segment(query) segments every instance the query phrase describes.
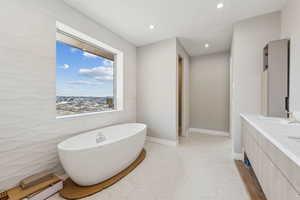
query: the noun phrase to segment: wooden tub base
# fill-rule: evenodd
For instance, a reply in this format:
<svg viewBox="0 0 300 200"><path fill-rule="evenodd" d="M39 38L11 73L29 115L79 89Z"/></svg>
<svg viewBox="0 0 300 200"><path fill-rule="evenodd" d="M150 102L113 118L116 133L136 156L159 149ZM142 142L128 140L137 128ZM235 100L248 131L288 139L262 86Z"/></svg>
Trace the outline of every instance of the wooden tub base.
<svg viewBox="0 0 300 200"><path fill-rule="evenodd" d="M80 186L75 183L69 178L64 181L64 185L62 190L59 193L63 198L72 200L76 199L80 199L94 194L101 191L110 186L114 184L123 178L127 175L133 170L145 159L146 153L145 149L144 148L136 160L130 165L125 169L119 173L109 179L106 180L98 184L90 186Z"/></svg>

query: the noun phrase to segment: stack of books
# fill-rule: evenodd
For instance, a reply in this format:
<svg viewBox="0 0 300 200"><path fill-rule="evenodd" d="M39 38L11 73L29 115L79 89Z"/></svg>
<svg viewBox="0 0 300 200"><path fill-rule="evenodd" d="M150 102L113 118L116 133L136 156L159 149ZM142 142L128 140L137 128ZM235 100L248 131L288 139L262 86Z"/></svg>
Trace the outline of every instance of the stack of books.
<svg viewBox="0 0 300 200"><path fill-rule="evenodd" d="M48 172L43 172L36 174L26 178L25 179L21 181L19 186L7 191L8 196L10 200L44 200L48 198L54 194L60 191L63 187L63 181L57 176L52 173ZM6 200L8 199L4 199L2 200Z"/></svg>

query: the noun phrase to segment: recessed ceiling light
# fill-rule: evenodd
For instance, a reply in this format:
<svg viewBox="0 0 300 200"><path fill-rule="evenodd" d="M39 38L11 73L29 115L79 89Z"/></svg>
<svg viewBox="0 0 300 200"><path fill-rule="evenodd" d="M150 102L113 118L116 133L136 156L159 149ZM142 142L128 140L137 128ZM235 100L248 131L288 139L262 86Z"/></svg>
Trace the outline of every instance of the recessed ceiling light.
<svg viewBox="0 0 300 200"><path fill-rule="evenodd" d="M152 30L156 27L153 25L149 25L149 29Z"/></svg>
<svg viewBox="0 0 300 200"><path fill-rule="evenodd" d="M203 46L206 48L209 48L210 46L211 45L207 43Z"/></svg>
<svg viewBox="0 0 300 200"><path fill-rule="evenodd" d="M224 4L221 2L217 4L217 8L220 9L224 7Z"/></svg>

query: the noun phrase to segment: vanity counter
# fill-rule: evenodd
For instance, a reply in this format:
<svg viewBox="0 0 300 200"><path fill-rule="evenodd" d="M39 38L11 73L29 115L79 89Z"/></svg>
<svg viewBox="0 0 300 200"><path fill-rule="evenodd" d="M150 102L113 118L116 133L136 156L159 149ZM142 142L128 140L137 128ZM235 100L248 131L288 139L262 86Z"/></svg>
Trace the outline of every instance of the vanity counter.
<svg viewBox="0 0 300 200"><path fill-rule="evenodd" d="M288 124L286 120L279 118L269 118L257 115L242 114L242 124L243 144L243 148L249 159L256 175L268 199L273 200L293 200L295 199L300 200L300 124Z"/></svg>
<svg viewBox="0 0 300 200"><path fill-rule="evenodd" d="M300 124L288 124L285 119L279 118L270 118L257 115L241 114L241 117L245 120L252 126L270 142L289 158L296 164L300 167Z"/></svg>

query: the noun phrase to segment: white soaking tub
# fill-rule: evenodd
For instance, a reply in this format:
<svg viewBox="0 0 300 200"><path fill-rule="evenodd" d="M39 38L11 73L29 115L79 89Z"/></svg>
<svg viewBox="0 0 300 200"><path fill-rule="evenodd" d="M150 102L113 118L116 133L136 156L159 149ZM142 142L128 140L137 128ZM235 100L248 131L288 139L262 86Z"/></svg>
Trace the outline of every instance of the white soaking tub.
<svg viewBox="0 0 300 200"><path fill-rule="evenodd" d="M146 137L146 125L137 123L127 123L129 124L124 124L112 126L84 133L70 138L57 145L60 160L66 172L73 181L79 185L86 186L97 184L117 174L129 166L139 155L143 149Z"/></svg>

